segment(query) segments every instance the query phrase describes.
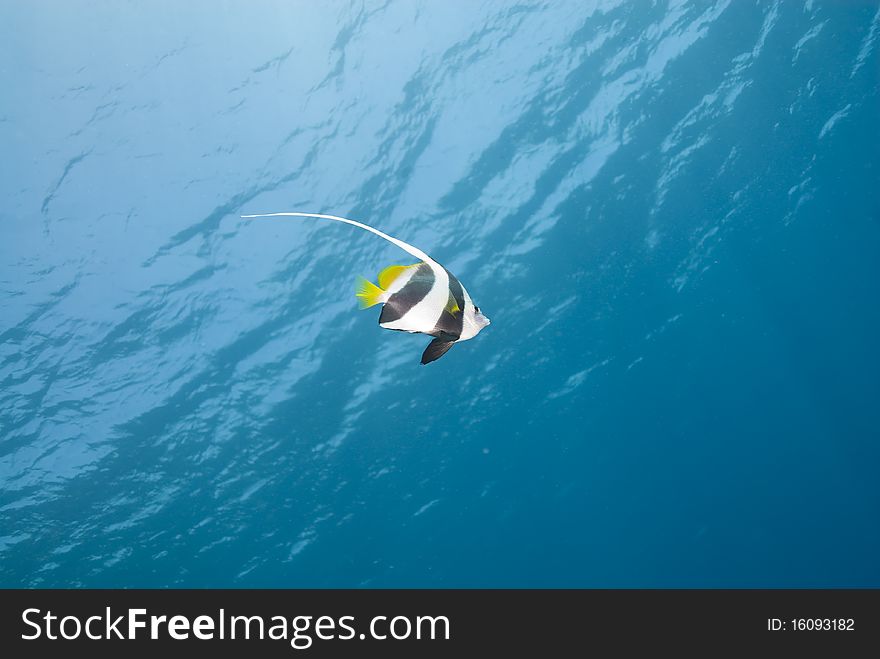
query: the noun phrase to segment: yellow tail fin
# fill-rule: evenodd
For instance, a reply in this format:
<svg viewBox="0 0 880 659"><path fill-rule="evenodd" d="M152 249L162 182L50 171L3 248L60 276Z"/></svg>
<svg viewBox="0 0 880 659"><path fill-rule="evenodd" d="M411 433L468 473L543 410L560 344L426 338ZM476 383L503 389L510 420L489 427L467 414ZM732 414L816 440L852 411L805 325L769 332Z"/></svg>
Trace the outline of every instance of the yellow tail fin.
<svg viewBox="0 0 880 659"><path fill-rule="evenodd" d="M360 276L357 281L356 294L361 309L365 309L380 303L380 297L384 292L383 290L371 282Z"/></svg>

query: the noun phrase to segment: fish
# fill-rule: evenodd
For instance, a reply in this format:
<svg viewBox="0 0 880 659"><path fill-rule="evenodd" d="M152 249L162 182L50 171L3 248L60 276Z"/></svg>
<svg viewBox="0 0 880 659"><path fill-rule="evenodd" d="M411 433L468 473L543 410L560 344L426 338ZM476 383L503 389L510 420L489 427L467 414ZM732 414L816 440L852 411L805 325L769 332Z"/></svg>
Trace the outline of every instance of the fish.
<svg viewBox="0 0 880 659"><path fill-rule="evenodd" d="M297 212L279 212L275 213L242 215L243 218L298 217L324 219L348 224L370 232L399 247L420 261L414 264L388 266L377 275L378 285L362 277L358 277L355 294L362 309L382 304L379 320L380 327L391 330L423 334L433 337L421 357L421 364L425 365L438 359L448 352L455 343L473 338L491 322L475 304L462 283L442 265L421 250L364 223L333 215Z"/></svg>

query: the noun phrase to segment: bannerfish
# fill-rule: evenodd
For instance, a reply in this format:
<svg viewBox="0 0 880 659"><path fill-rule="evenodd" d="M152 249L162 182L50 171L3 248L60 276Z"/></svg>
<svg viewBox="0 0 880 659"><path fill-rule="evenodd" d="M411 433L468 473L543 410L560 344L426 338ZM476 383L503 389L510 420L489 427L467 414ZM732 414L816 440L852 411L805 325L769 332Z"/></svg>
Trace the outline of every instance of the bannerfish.
<svg viewBox="0 0 880 659"><path fill-rule="evenodd" d="M394 244L421 261L411 265L391 265L378 274L378 286L362 277L358 278L355 294L362 309L382 304L379 324L382 328L413 333L421 333L434 337L422 355L421 364L427 364L440 358L457 342L471 339L491 322L474 303L461 282L443 266L419 249L363 223L341 217L331 215L295 212L243 215L243 219L287 216L325 219L349 224L366 230Z"/></svg>

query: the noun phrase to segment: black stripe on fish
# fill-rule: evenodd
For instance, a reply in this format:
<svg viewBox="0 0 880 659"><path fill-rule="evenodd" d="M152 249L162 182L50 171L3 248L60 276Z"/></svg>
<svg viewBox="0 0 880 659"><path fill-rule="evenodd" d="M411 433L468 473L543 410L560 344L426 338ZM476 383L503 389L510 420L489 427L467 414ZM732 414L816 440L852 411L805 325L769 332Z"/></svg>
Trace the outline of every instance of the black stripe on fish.
<svg viewBox="0 0 880 659"><path fill-rule="evenodd" d="M400 319L429 294L435 283L435 276L430 266L423 262L401 290L391 295L384 305L379 320L380 324L392 322Z"/></svg>
<svg viewBox="0 0 880 659"><path fill-rule="evenodd" d="M434 336L442 336L451 337L453 341L459 339L462 332L465 303L462 285L453 274L446 270L449 277L449 301L446 308L444 308L434 328L430 334ZM449 312L449 308L455 305L459 308L454 314Z"/></svg>

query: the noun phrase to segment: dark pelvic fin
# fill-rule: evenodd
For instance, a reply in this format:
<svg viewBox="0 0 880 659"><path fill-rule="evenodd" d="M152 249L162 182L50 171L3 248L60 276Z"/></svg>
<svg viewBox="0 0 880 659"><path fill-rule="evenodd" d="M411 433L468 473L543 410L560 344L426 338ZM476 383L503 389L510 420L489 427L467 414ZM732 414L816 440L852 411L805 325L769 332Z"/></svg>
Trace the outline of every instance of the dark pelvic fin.
<svg viewBox="0 0 880 659"><path fill-rule="evenodd" d="M421 364L427 364L440 358L454 345L455 341L446 340L439 338L435 338L427 347L424 352L421 359Z"/></svg>

